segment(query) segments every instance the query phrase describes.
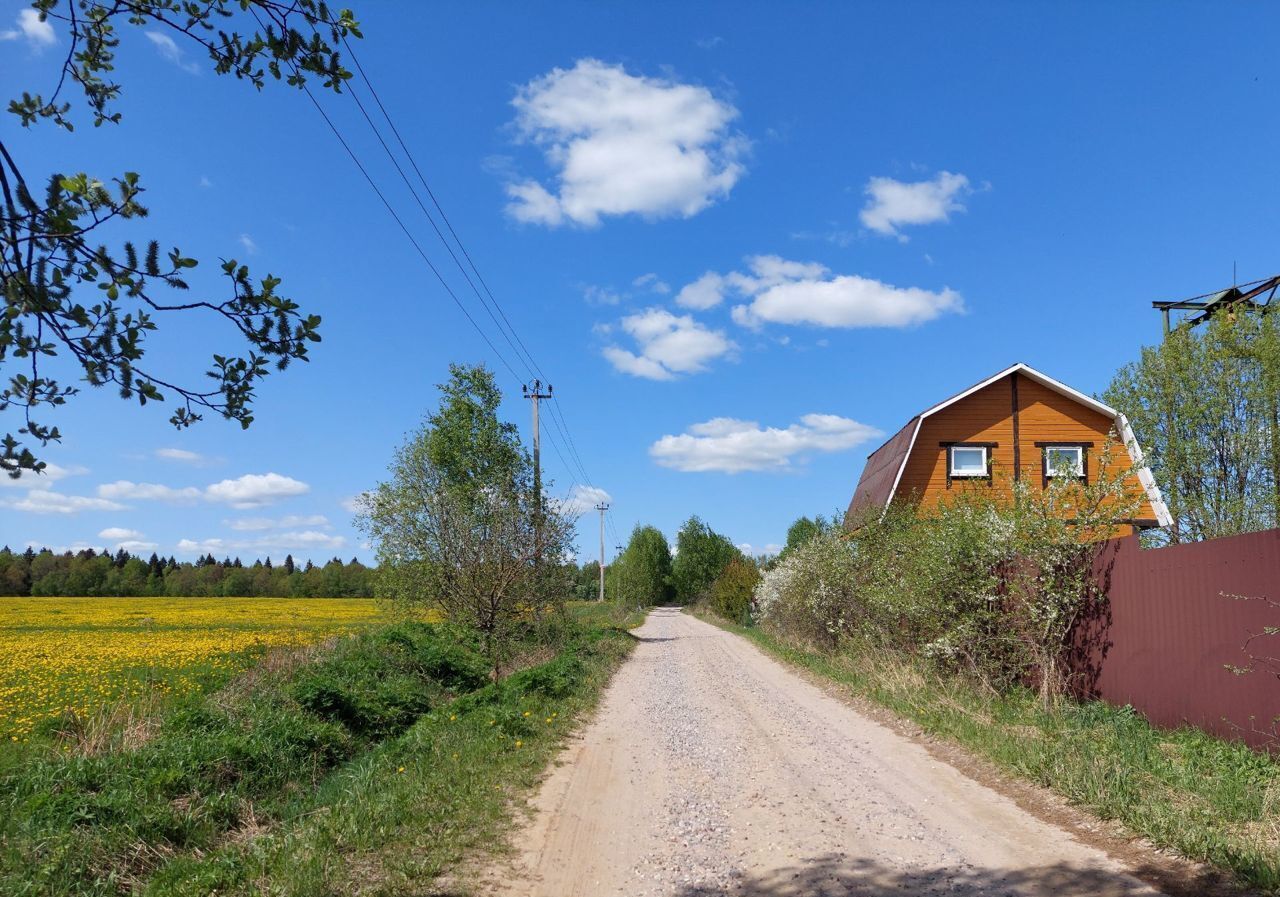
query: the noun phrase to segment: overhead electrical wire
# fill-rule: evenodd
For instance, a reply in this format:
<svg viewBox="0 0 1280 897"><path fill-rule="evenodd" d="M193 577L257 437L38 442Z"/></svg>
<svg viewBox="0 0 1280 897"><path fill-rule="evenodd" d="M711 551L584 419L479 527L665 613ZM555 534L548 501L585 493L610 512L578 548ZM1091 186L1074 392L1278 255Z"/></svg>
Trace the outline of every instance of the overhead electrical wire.
<svg viewBox="0 0 1280 897"><path fill-rule="evenodd" d="M348 92L435 233L520 365L533 377L538 376L545 382L550 382L492 291L430 186L350 44L343 37L342 42L401 149L475 278L470 276L415 188L362 101L349 84ZM524 382L515 367L493 342L433 262L340 130L306 84L302 82L300 86L389 214L475 331L514 379ZM594 489L559 403L553 401L549 418L559 435L559 440L549 429L546 434L571 482L571 492L579 486L579 476L587 487ZM561 448L561 441L570 455L567 459ZM301 79L301 73L290 63L295 75ZM617 538L611 518L608 523ZM260 26L265 27L255 11Z"/></svg>

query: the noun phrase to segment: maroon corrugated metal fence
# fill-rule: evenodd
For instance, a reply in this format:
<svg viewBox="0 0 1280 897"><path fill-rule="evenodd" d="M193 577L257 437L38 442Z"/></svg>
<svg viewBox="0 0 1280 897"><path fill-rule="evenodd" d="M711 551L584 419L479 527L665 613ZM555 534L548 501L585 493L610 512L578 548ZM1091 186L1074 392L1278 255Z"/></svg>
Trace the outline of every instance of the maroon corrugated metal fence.
<svg viewBox="0 0 1280 897"><path fill-rule="evenodd" d="M1083 691L1117 705L1130 704L1158 726L1171 727L1189 724L1224 737L1243 739L1252 746L1280 750L1276 726L1280 711L1280 683L1273 659L1280 657L1280 635L1260 636L1267 627L1280 627L1280 529L1143 551L1136 536L1108 542L1099 564L1099 578L1111 598L1103 612L1078 628L1075 664ZM1238 676L1227 667L1256 667L1253 673ZM1270 668L1260 659L1273 658Z"/></svg>

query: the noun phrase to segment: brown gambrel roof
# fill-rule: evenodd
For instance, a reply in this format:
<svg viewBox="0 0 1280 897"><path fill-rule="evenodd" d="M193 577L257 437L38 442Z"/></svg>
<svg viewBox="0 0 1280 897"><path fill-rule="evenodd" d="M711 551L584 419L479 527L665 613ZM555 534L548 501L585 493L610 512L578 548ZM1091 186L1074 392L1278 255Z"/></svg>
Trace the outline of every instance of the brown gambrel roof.
<svg viewBox="0 0 1280 897"><path fill-rule="evenodd" d="M886 442L869 455L854 495L845 516L846 525L858 524L869 514L883 512L893 494L898 474L907 456L919 417L915 417Z"/></svg>
<svg viewBox="0 0 1280 897"><path fill-rule="evenodd" d="M1173 521L1150 471L1143 463L1143 455L1130 426L1123 414L1022 363L1018 363L917 414L890 439L869 455L845 518L846 525L857 525L868 515L885 510L893 499L922 422L925 418L1014 373L1019 373L1048 388L1112 419L1137 469L1137 476L1162 527Z"/></svg>

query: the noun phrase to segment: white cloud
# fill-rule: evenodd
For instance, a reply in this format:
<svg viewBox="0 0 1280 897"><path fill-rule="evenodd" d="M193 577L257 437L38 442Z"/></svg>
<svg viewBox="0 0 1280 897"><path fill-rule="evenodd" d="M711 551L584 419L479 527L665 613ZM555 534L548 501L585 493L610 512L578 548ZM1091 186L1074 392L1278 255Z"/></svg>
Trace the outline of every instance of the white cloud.
<svg viewBox="0 0 1280 897"><path fill-rule="evenodd" d="M654 307L622 319L619 326L636 341L638 354L613 345L604 348L603 354L617 370L636 376L659 380L673 379L676 375L703 372L708 362L735 351L737 346L720 331L707 328L688 315L678 316L660 308Z"/></svg>
<svg viewBox="0 0 1280 897"><path fill-rule="evenodd" d="M99 532L99 538L103 539L116 550L122 549L131 553L154 551L159 548L158 543L146 540L144 534L138 531L121 527L109 527Z"/></svg>
<svg viewBox="0 0 1280 897"><path fill-rule="evenodd" d="M735 307L732 314L735 322L752 328L763 322L811 325L840 328L884 327L899 328L927 322L947 312L961 312L964 307L960 294L948 288L935 292L919 288L898 288L876 280L853 275L847 275L821 280L804 280L777 285L756 296L749 304Z"/></svg>
<svg viewBox="0 0 1280 897"><path fill-rule="evenodd" d="M211 459L197 452L176 448L159 448L153 454L161 460L174 461L198 466L210 463Z"/></svg>
<svg viewBox="0 0 1280 897"><path fill-rule="evenodd" d="M324 515L317 514L313 515L289 515L278 518L243 518L227 521L227 525L233 530L240 531L257 531L303 527L327 527L331 525L328 519Z"/></svg>
<svg viewBox="0 0 1280 897"><path fill-rule="evenodd" d="M619 304L626 296L612 288L589 284L582 287L584 299L590 304L611 306Z"/></svg>
<svg viewBox="0 0 1280 897"><path fill-rule="evenodd" d="M235 479L227 479L206 487L204 494L208 501L227 503L238 510L263 506L285 498L298 496L310 491L309 484L273 472L265 474L248 474Z"/></svg>
<svg viewBox="0 0 1280 897"><path fill-rule="evenodd" d="M775 543L769 543L763 546L756 546L750 543L740 543L735 546L748 557L773 556L778 554L782 551L782 546Z"/></svg>
<svg viewBox="0 0 1280 897"><path fill-rule="evenodd" d="M367 491L341 500L340 505L348 512L354 514L362 513L365 509L364 502L372 495Z"/></svg>
<svg viewBox="0 0 1280 897"><path fill-rule="evenodd" d="M708 271L696 280L684 286L676 296L676 303L685 307L698 310L704 310L709 309L721 303L724 297L726 286L724 279L720 274Z"/></svg>
<svg viewBox="0 0 1280 897"><path fill-rule="evenodd" d="M556 170L556 193L533 179L509 184L507 213L518 221L555 226L568 222L589 227L597 226L603 216L637 214L648 217L691 216L727 195L746 170L740 161L748 142L728 128L739 112L705 88L668 79L630 75L621 65L610 66L596 59L581 59L570 69L558 68L520 88L513 102L516 112L515 124L522 138L541 147L548 163Z"/></svg>
<svg viewBox="0 0 1280 897"><path fill-rule="evenodd" d="M202 539L181 539L175 548L179 554L211 554L219 555L232 552L304 552L316 549L328 551L342 549L347 543L345 537L312 530L282 532L255 539L226 539L218 537Z"/></svg>
<svg viewBox="0 0 1280 897"><path fill-rule="evenodd" d="M282 499L307 493L310 489L309 484L275 473L245 475L234 479L226 479L201 489L194 487L174 487L152 483L139 483L123 480L100 485L96 490L101 499L119 499L149 501L161 501L178 504L192 503L198 500L227 504L238 509L257 508Z"/></svg>
<svg viewBox="0 0 1280 897"><path fill-rule="evenodd" d="M117 542L123 540L135 540L143 538L144 534L138 531L121 527L109 527L99 532L99 538L112 542Z"/></svg>
<svg viewBox="0 0 1280 897"><path fill-rule="evenodd" d="M41 21L39 12L31 7L19 11L16 21L16 28L0 31L0 41L6 41L24 38L32 49L40 50L56 42L56 35L52 26L48 21Z"/></svg>
<svg viewBox="0 0 1280 897"><path fill-rule="evenodd" d="M660 279L656 273L649 272L634 279L632 285L639 289L645 289L658 294L665 295L670 293L671 287L665 282Z"/></svg>
<svg viewBox="0 0 1280 897"><path fill-rule="evenodd" d="M562 512L568 515L576 517L594 511L596 505L603 502L608 503L612 501L611 494L600 488L578 484L572 487L567 497L559 502L559 506Z"/></svg>
<svg viewBox="0 0 1280 897"><path fill-rule="evenodd" d="M898 230L902 225L919 225L948 220L951 213L965 211L964 198L973 192L966 175L942 171L932 180L913 182L902 182L888 177L872 177L864 190L870 199L860 213L860 219L864 226L884 235L895 236L905 242L907 237Z"/></svg>
<svg viewBox="0 0 1280 897"><path fill-rule="evenodd" d="M122 510L125 506L104 497L95 498L84 496L68 495L48 490L33 489L23 498L0 501L1 506L32 513L49 514L74 514L86 511Z"/></svg>
<svg viewBox="0 0 1280 897"><path fill-rule="evenodd" d="M40 489L70 476L77 476L89 473L87 468L76 465L65 467L52 463L46 463L45 468L39 473L25 472L17 479L10 478L7 474L0 474L0 488L13 488Z"/></svg>
<svg viewBox="0 0 1280 897"><path fill-rule="evenodd" d="M150 501L161 501L173 503L191 503L202 497L201 490L194 487L177 488L153 483L139 483L127 480L120 480L110 483L97 486L97 493L100 498L112 500L116 499Z"/></svg>
<svg viewBox="0 0 1280 897"><path fill-rule="evenodd" d="M214 185L210 178L206 175L201 175L198 182L199 187L207 189L212 188Z"/></svg>
<svg viewBox="0 0 1280 897"><path fill-rule="evenodd" d="M787 428L761 427L759 423L729 418L717 418L691 426L684 434L663 436L650 447L649 454L659 465L687 472L715 471L729 473L749 471L782 471L792 467L792 462L813 453L842 451L883 435L877 429L840 416L827 414L808 414Z"/></svg>
<svg viewBox="0 0 1280 897"><path fill-rule="evenodd" d="M240 233L238 240L247 253L251 255L258 253L258 246L251 236L246 233Z"/></svg>
<svg viewBox="0 0 1280 897"><path fill-rule="evenodd" d="M944 314L964 311L962 295L946 287L937 292L915 287L902 288L856 275L833 275L824 265L814 262L796 262L772 254L747 258L747 271L722 274L709 272L680 291L676 302L716 305L729 292L749 300L733 308L731 318L741 326L756 329L765 323L802 324L833 328L906 327L927 322Z"/></svg>
<svg viewBox="0 0 1280 897"><path fill-rule="evenodd" d="M156 48L162 58L191 74L199 73L199 66L185 59L183 51L170 36L161 32L149 31L144 34Z"/></svg>

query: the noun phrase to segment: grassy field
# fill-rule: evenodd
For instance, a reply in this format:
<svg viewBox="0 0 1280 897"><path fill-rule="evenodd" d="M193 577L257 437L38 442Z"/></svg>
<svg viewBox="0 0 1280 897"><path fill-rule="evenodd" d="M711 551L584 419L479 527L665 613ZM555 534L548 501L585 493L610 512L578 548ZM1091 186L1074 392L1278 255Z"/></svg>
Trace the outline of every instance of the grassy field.
<svg viewBox="0 0 1280 897"><path fill-rule="evenodd" d="M93 748L33 740L12 763L0 763L0 895L104 897L127 894L179 897L253 895L328 897L338 893L383 894L435 893L430 882L444 873L466 878L457 864L501 844L516 810L567 733L587 710L634 643L624 630L641 618L586 604L532 626L509 675L494 683L476 635L448 625L403 620L370 626L348 620L358 631L315 648L276 650L221 686L170 706L146 736L128 744L115 740Z"/></svg>
<svg viewBox="0 0 1280 897"><path fill-rule="evenodd" d="M384 610L371 599L173 598L0 598L0 740L23 742L47 720L72 713L83 718L105 706L189 694L222 681L271 648L312 643L385 620Z"/></svg>

